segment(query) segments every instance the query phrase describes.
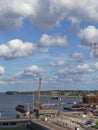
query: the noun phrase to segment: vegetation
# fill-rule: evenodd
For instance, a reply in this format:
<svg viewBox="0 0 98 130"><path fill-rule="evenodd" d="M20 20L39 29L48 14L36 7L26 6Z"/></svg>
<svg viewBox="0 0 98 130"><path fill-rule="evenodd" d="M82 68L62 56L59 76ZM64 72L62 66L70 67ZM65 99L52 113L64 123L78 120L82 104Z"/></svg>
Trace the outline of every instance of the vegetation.
<svg viewBox="0 0 98 130"><path fill-rule="evenodd" d="M66 97L65 96L71 97L72 96L77 97L81 98L80 97L87 93L89 93L98 94L98 90L57 90L59 91L59 95L62 96ZM35 96L37 93L37 91L32 92L30 91L23 92L13 91L8 91L4 93L7 95L33 95L33 92ZM49 91L41 91L41 96L49 97L50 96L50 92L53 90Z"/></svg>
<svg viewBox="0 0 98 130"><path fill-rule="evenodd" d="M91 126L96 129L98 129L98 120L94 126Z"/></svg>

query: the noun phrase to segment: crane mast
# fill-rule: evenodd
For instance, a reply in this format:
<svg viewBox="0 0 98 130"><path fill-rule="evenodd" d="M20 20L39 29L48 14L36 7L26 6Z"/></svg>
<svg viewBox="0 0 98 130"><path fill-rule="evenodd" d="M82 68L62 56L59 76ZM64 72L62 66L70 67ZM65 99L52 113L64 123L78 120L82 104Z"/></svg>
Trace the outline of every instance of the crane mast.
<svg viewBox="0 0 98 130"><path fill-rule="evenodd" d="M35 107L38 107L39 109L40 105L40 100L41 92L40 94L41 88L41 86L42 82L41 84L42 79L40 78L39 78L38 89L37 95L37 99L35 103Z"/></svg>
<svg viewBox="0 0 98 130"><path fill-rule="evenodd" d="M41 92L40 94L41 88L41 78L39 78L39 83L38 88L37 101L40 105L40 100Z"/></svg>

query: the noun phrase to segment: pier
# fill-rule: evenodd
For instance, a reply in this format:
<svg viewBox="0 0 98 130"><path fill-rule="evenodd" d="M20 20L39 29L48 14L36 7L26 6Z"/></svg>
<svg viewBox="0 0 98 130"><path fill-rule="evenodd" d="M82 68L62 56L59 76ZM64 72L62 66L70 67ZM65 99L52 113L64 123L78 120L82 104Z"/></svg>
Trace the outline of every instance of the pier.
<svg viewBox="0 0 98 130"><path fill-rule="evenodd" d="M67 127L63 126L59 124L59 125L53 122L49 121L48 122L46 121L41 120L27 119L18 119L14 118L12 119L0 119L0 129L3 128L27 128L28 127L32 130L33 129L34 130L38 129L36 130L65 130L66 127L66 130L74 130Z"/></svg>

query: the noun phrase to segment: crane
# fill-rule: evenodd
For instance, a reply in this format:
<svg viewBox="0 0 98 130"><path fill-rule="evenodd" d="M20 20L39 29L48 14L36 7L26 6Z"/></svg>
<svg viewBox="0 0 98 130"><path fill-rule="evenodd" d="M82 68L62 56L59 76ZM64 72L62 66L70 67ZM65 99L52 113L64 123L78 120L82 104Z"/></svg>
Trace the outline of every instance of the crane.
<svg viewBox="0 0 98 130"><path fill-rule="evenodd" d="M42 82L41 84L42 80L43 79L39 78L38 89L37 95L37 99L35 103L35 107L38 107L39 109L40 105L40 99L41 93L40 95L41 87Z"/></svg>
<svg viewBox="0 0 98 130"><path fill-rule="evenodd" d="M41 93L40 95L41 87L41 78L39 78L39 80L38 91L37 98L37 102L40 103L40 97Z"/></svg>

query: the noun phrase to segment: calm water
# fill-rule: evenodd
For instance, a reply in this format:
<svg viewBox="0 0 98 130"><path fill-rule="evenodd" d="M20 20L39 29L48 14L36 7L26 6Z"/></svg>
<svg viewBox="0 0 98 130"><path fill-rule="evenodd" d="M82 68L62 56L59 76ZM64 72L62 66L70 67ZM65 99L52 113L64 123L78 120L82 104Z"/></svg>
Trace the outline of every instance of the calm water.
<svg viewBox="0 0 98 130"><path fill-rule="evenodd" d="M15 111L15 108L17 104L20 104L33 103L33 97L31 96L24 96L10 95L0 95L0 113L1 117L0 118L11 118L16 117L17 111ZM41 98L41 102L44 103L55 103L59 102L59 98L58 100L54 100L49 98ZM66 98L62 98L62 102L66 103L71 102L75 102L76 100L76 102L80 100L78 99ZM59 106L58 105L58 109L62 110L63 112L63 107Z"/></svg>

